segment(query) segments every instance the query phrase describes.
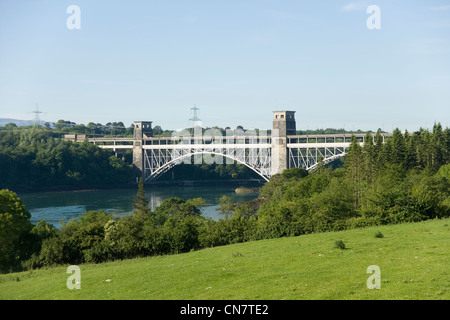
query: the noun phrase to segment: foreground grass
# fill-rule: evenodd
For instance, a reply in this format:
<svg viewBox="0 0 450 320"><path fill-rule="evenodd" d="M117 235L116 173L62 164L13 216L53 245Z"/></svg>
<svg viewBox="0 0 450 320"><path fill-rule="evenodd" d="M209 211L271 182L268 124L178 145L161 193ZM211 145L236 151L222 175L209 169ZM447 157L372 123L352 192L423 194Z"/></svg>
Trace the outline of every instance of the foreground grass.
<svg viewBox="0 0 450 320"><path fill-rule="evenodd" d="M224 299L410 299L450 299L449 251L450 219L398 225L366 228L339 232L314 234L294 237L251 242L201 250L184 254L136 259L91 265L81 265L81 290L69 290L65 284L69 276L66 272L67 266L27 272L0 275L0 299ZM381 288L369 290L366 284L369 275L365 272L370 265L378 265L381 272ZM346 246L345 250L333 248L336 240L342 240ZM385 236L381 239L374 236L379 231Z"/></svg>

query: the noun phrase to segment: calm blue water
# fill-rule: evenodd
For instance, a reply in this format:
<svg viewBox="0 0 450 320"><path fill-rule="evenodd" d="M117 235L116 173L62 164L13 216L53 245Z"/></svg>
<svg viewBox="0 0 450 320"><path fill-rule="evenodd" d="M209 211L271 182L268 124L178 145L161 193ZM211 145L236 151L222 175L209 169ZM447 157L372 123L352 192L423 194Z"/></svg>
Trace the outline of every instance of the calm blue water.
<svg viewBox="0 0 450 320"><path fill-rule="evenodd" d="M116 217L122 217L132 213L132 203L136 195L137 189L116 189L112 190L76 191L30 193L18 195L24 202L28 210L31 214L31 222L34 224L43 219L52 224L56 227L60 227L60 220L64 218L66 222L71 219L78 218L86 211L94 210L98 211L103 210L114 215ZM226 195L232 197L233 201L238 203L254 199L259 195L256 193L238 194L234 193L235 187L205 186L186 187L178 186L166 186L158 188L146 188L146 195L152 211L164 200L171 197L178 197L186 200L199 197L205 199L205 206L202 207L202 214L207 217L217 220L222 217L219 211L217 211L219 200L221 196Z"/></svg>

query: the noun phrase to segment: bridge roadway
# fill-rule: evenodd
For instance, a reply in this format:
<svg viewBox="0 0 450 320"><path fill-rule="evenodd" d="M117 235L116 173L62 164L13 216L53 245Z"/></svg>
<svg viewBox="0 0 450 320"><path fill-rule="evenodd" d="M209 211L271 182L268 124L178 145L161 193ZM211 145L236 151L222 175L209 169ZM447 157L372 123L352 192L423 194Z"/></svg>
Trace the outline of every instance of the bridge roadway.
<svg viewBox="0 0 450 320"><path fill-rule="evenodd" d="M183 149L188 146L192 147L209 145L213 145L218 149L223 148L225 149L231 146L234 148L248 148L254 145L260 148L270 148L272 145L271 136L267 136L265 142L260 142L261 136L249 136L245 137L237 136L228 137L202 136L202 143L198 143L198 138L191 137L189 141L185 138L175 137L159 137L143 138L142 149L158 149L162 147L169 147L175 149ZM314 135L293 135L287 136L287 148L323 148L332 147L347 148L349 147L352 134L318 134ZM97 145L101 148L107 149L120 150L133 149L135 138L121 137L117 137L103 138L88 138L88 141ZM353 134L360 143L363 144L366 134ZM382 133L383 143L387 137L391 137L392 133ZM372 138L375 139L375 133L372 133Z"/></svg>

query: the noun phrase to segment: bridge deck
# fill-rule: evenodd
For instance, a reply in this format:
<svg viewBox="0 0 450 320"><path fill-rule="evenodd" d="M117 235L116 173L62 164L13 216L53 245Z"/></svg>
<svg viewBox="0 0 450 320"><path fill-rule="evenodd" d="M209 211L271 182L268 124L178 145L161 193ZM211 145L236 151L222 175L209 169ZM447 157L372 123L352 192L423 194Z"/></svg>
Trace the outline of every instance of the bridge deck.
<svg viewBox="0 0 450 320"><path fill-rule="evenodd" d="M189 137L154 137L142 139L142 149L152 149L167 148L170 144L170 148L177 149L203 147L206 145L214 146L214 148L256 148L271 148L271 136L235 136L215 136ZM355 136L358 142L364 142L366 134L336 134L294 135L287 136L286 140L288 148L312 148L335 147L348 147L352 136ZM134 138L124 138L115 137L111 138L91 138L87 140L103 148L108 149L133 149ZM391 137L392 133L382 133L383 142L387 137ZM374 140L376 134L373 132L371 135Z"/></svg>

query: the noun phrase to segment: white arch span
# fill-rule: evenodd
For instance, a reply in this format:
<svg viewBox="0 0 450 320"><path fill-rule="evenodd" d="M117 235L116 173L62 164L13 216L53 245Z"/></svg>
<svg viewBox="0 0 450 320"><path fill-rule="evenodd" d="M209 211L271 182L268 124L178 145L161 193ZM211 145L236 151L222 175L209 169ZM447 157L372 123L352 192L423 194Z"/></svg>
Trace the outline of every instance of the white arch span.
<svg viewBox="0 0 450 320"><path fill-rule="evenodd" d="M169 170L182 162L186 158L198 155L210 154L220 156L226 157L238 162L239 163L243 164L261 176L264 180L269 181L269 176L266 176L259 170L238 158L230 155L212 151L207 151L199 151L182 155L176 158L169 161L154 171L147 177L146 176L145 181L154 179L163 174ZM270 165L267 169L270 174Z"/></svg>

